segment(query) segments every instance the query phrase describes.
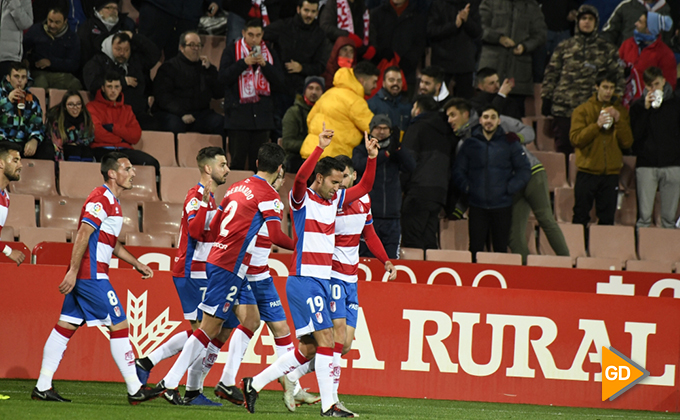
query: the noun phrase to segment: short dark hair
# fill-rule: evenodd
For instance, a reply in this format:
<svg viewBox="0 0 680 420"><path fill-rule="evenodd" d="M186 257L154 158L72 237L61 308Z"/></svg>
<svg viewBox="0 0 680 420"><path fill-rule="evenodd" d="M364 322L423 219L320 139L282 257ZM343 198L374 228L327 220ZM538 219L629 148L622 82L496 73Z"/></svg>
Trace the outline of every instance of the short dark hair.
<svg viewBox="0 0 680 420"><path fill-rule="evenodd" d="M418 104L417 106L421 111L426 112L436 111L439 109L439 105L432 95L418 95L413 102Z"/></svg>
<svg viewBox="0 0 680 420"><path fill-rule="evenodd" d="M467 100L463 98L457 98L455 97L450 99L445 103L443 107L444 111L445 111L452 107L456 108L458 111L465 112L467 111L469 113L472 109L472 104Z"/></svg>
<svg viewBox="0 0 680 420"><path fill-rule="evenodd" d="M117 81L121 82L121 74L114 70L107 70L105 74L104 81L103 85L107 82Z"/></svg>
<svg viewBox="0 0 680 420"><path fill-rule="evenodd" d="M28 65L23 62L11 62L7 71L7 75L10 75L12 70L19 72L19 71L23 70L27 72L28 74L29 67L28 69Z"/></svg>
<svg viewBox="0 0 680 420"><path fill-rule="evenodd" d="M123 153L113 151L115 152L110 152L103 156L101 162L100 171L103 177L105 182L109 180L108 171L112 169L117 170L119 165L118 160L124 158L128 159L128 156Z"/></svg>
<svg viewBox="0 0 680 420"><path fill-rule="evenodd" d="M336 170L340 172L343 172L346 166L338 161L336 158L327 156L319 160L315 168L315 175L320 174L324 177L331 175L333 170Z"/></svg>
<svg viewBox="0 0 680 420"><path fill-rule="evenodd" d="M258 162L258 166L257 170L272 174L276 172L280 166L284 163L285 157L285 153L281 146L275 143L264 143L259 149L257 158Z"/></svg>
<svg viewBox="0 0 680 420"><path fill-rule="evenodd" d="M444 79L444 71L442 67L438 66L429 66L421 70L421 75L426 75L424 76L432 77L435 81L437 83L443 83Z"/></svg>
<svg viewBox="0 0 680 420"><path fill-rule="evenodd" d="M9 152L13 150L18 152L20 153L21 152L21 148L19 144L11 142L5 141L1 142L0 143L0 159L5 159Z"/></svg>
<svg viewBox="0 0 680 420"><path fill-rule="evenodd" d="M605 81L613 83L615 85L617 85L619 80L618 75L612 72L606 72L599 74L596 79L596 86L599 86Z"/></svg>
<svg viewBox="0 0 680 420"><path fill-rule="evenodd" d="M55 7L51 7L48 11L48 15L53 12L56 13L61 14L64 19L66 20L67 16L67 14L65 13L63 8L58 6L53 6Z"/></svg>
<svg viewBox="0 0 680 420"><path fill-rule="evenodd" d="M130 42L131 42L131 37L125 32L119 32L114 35L112 39L112 43L116 42L117 40L119 43Z"/></svg>
<svg viewBox="0 0 680 420"><path fill-rule="evenodd" d="M249 28L261 28L263 29L264 27L262 19L258 18L248 20L245 25L243 30L247 30Z"/></svg>
<svg viewBox="0 0 680 420"><path fill-rule="evenodd" d="M364 76L379 76L380 73L377 67L372 63L368 61L361 61L356 65L354 69L354 73L355 77Z"/></svg>
<svg viewBox="0 0 680 420"><path fill-rule="evenodd" d="M391 66L387 68L386 68L383 73L383 79L387 73L390 72L397 72L401 74L401 69L397 66Z"/></svg>
<svg viewBox="0 0 680 420"><path fill-rule="evenodd" d="M319 5L319 0L298 0L297 5L298 7L302 7L302 4L305 2L312 4L316 4Z"/></svg>
<svg viewBox="0 0 680 420"><path fill-rule="evenodd" d="M497 70L493 68L489 67L485 67L478 70L475 76L475 84L478 85L483 82L485 78L498 74Z"/></svg>
<svg viewBox="0 0 680 420"><path fill-rule="evenodd" d="M499 117L501 115L498 109L494 105L490 104L485 104L485 105L479 108L479 115L481 118L481 115L485 112L489 110L494 110Z"/></svg>
<svg viewBox="0 0 680 420"><path fill-rule="evenodd" d="M184 32L180 35L179 42L179 46L182 47L186 46L186 36L190 34L194 34L199 35L197 31L195 30L189 30Z"/></svg>
<svg viewBox="0 0 680 420"><path fill-rule="evenodd" d="M337 155L339 156L335 156L335 159L346 168L349 168L351 172L354 172L355 170L352 159L349 157L345 155Z"/></svg>
<svg viewBox="0 0 680 420"><path fill-rule="evenodd" d="M653 66L648 68L643 72L643 80L645 84L650 85L659 77L664 77L662 70L659 67Z"/></svg>
<svg viewBox="0 0 680 420"><path fill-rule="evenodd" d="M198 167L201 168L206 164L208 160L214 159L217 156L227 156L223 148L219 147L209 146L211 147L205 147L200 150L197 155L196 159Z"/></svg>

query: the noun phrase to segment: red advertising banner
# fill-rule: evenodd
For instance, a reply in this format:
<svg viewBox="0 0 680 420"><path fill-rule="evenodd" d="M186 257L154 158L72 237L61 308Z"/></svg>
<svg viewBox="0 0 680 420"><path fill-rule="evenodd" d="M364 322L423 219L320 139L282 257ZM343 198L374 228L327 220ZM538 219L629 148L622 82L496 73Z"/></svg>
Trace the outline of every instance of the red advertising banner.
<svg viewBox="0 0 680 420"><path fill-rule="evenodd" d="M640 296L616 296L507 287L457 287L372 281L359 283L360 309L356 338L342 374L340 392L349 394L577 406L678 412L680 400L677 388L680 353L680 303L674 299L657 299ZM0 342L0 378L38 378L44 342L57 320L63 299L56 289L64 271L53 266L0 264L0 300L5 318L0 330L3 337L13 337ZM169 337L187 328L169 272L157 272L152 280L142 280L134 270L111 270L111 281L127 311L133 346L138 355L146 355ZM96 328L81 328L71 340L55 379L118 381L122 379L110 355L107 333ZM601 401L600 350L612 346L651 372L651 376L613 401ZM274 361L273 339L265 327L255 334L238 376L252 376ZM205 385L214 386L219 378L226 354L222 352ZM152 373L151 382L159 381L173 363L175 358L159 363ZM286 308L285 279L277 278L276 283ZM303 377L303 386L315 389L315 377ZM121 385L121 399L125 391Z"/></svg>

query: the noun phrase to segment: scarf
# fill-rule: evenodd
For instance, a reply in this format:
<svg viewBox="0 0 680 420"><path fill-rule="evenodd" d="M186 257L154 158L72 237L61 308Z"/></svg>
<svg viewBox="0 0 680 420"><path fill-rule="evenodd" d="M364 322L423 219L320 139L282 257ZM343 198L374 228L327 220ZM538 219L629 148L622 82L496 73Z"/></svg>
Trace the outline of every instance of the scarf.
<svg viewBox="0 0 680 420"><path fill-rule="evenodd" d="M651 5L647 3L643 0L638 0L638 2L645 6L645 8L649 11L655 12L662 8L662 7L666 5L666 1L665 0L661 0L657 1L654 5Z"/></svg>
<svg viewBox="0 0 680 420"><path fill-rule="evenodd" d="M128 62L122 63L118 62L113 55L112 46L112 41L115 34L109 36L102 42L101 51L110 58L115 65L122 67L124 71L126 76L128 72Z"/></svg>
<svg viewBox="0 0 680 420"><path fill-rule="evenodd" d="M640 48L640 50L647 46L656 40L656 36L651 34L647 34L641 33L636 29L634 31L634 39L636 43Z"/></svg>
<svg viewBox="0 0 680 420"><path fill-rule="evenodd" d="M337 27L347 31L350 33L355 33L354 28L354 24L351 10L349 5L348 0L337 0ZM363 46L369 46L369 14L368 10L365 10L363 16L363 22L364 26L363 35Z"/></svg>
<svg viewBox="0 0 680 420"><path fill-rule="evenodd" d="M271 92L270 85L266 78L262 73L260 66L256 66L256 70L253 70L253 66L249 66L239 75L238 82L240 103L256 103L260 100L259 96L270 96ZM242 37L235 45L235 55L237 61L245 58L249 55L250 50ZM265 60L271 65L273 64L272 56L265 43L261 41L261 53Z"/></svg>
<svg viewBox="0 0 680 420"><path fill-rule="evenodd" d="M55 36L54 36L49 32L48 27L46 22L43 26L43 28L47 36L53 40L62 36L67 32L69 27L68 24L65 24L61 31Z"/></svg>
<svg viewBox="0 0 680 420"><path fill-rule="evenodd" d="M94 14L105 26L109 32L110 32L115 25L119 22L119 17L117 17L115 22L111 23L107 22L98 11L95 10Z"/></svg>
<svg viewBox="0 0 680 420"><path fill-rule="evenodd" d="M261 18L263 23L263 27L270 25L270 20L268 16L268 12L264 0L251 0L252 4L251 8L248 14L249 17L254 18Z"/></svg>

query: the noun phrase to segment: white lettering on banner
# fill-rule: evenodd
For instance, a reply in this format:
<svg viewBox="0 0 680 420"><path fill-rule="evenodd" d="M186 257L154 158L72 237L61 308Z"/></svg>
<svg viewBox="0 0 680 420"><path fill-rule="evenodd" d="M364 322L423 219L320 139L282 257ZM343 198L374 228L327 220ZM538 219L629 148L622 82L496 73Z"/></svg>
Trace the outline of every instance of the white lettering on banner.
<svg viewBox="0 0 680 420"><path fill-rule="evenodd" d="M453 277L457 286L462 286L462 281L460 275L454 270L450 268L446 267L440 267L432 272L427 280L427 284L429 285L434 283L434 279L440 274L444 273L449 274Z"/></svg>
<svg viewBox="0 0 680 420"><path fill-rule="evenodd" d="M473 281L472 287L478 287L479 284L482 278L486 277L488 275L495 277L499 282L502 289L507 289L507 283L505 279L502 274L497 271L493 270L484 270L476 275Z"/></svg>
<svg viewBox="0 0 680 420"><path fill-rule="evenodd" d="M458 373L458 364L451 362L450 353L443 341L448 338L452 331L452 323L459 324L458 351L458 361L464 373L474 376L488 376L494 374L500 367L503 355L503 338L505 327L511 326L515 332L514 340L513 363L505 372L507 377L535 378L535 370L529 366L529 343L533 350L543 375L547 379L578 381L590 381L590 374L582 368L587 358L591 364L601 364L601 355L599 351L589 352L591 348L600 349L611 345L604 320L579 319L579 329L585 332L569 369L558 368L549 347L557 337L558 327L552 319L545 317L498 314L486 314L486 323L492 327L491 348L489 362L485 364L477 364L472 358L473 334L473 327L480 322L481 313L453 312L450 321L444 312L405 309L402 317L410 322L408 353L407 361L401 363L401 370L430 372L430 364L423 360L424 339L426 339L439 371L445 373ZM625 322L625 332L631 334L631 357L644 368L646 364L648 336L656 333L656 324L648 323ZM663 376L651 376L640 382L648 385L675 386L675 364L665 364ZM434 321L437 325L437 333L425 337L424 327L427 321ZM530 337L530 330L536 327L541 329L541 336L533 341ZM593 373L593 381L602 382L602 373Z"/></svg>
<svg viewBox="0 0 680 420"><path fill-rule="evenodd" d="M269 257L268 262L268 266L271 268L269 269L274 271L276 276L285 277L289 276L289 271L285 264L282 262L278 260Z"/></svg>
<svg viewBox="0 0 680 420"><path fill-rule="evenodd" d="M352 368L361 369L366 369L385 370L385 362L377 359L374 347L364 313L363 309L359 306L357 320L357 326L355 332L355 337L351 349L359 351L360 357L352 361ZM346 367L347 360L343 358L341 360L343 364L342 366Z"/></svg>
<svg viewBox="0 0 680 420"><path fill-rule="evenodd" d="M364 272L365 276L365 281L369 281L369 283L372 279L372 272L370 268L364 264L363 263L359 263L358 268Z"/></svg>
<svg viewBox="0 0 680 420"><path fill-rule="evenodd" d="M144 264L148 265L154 263L158 263L159 267L159 271L171 271L171 259L168 255L160 253L147 253L142 255L138 260Z"/></svg>
<svg viewBox="0 0 680 420"><path fill-rule="evenodd" d="M599 294L615 295L626 296L635 296L635 284L623 284L623 276L619 275L609 275L609 283L597 283L596 286L597 286L596 293Z"/></svg>
<svg viewBox="0 0 680 420"><path fill-rule="evenodd" d="M398 271L402 271L406 272L409 276L410 280L412 284L417 284L417 279L415 274L411 268L407 266L403 265L395 265L395 269L398 273ZM389 278L389 273L386 272L383 276L382 278L382 282L387 282Z"/></svg>
<svg viewBox="0 0 680 420"><path fill-rule="evenodd" d="M680 281L676 279L661 279L653 284L649 291L648 296L653 297L660 297L662 292L666 289L673 289L673 298L680 298ZM648 379L648 377L644 379Z"/></svg>
<svg viewBox="0 0 680 420"><path fill-rule="evenodd" d="M439 311L426 311L403 309L403 319L407 319L410 323L408 353L408 357L407 361L401 363L401 369L409 371L419 371L430 372L430 364L423 361L423 339L426 338L433 356L440 372L447 372L454 373L458 372L458 365L451 362L448 351L442 341L448 337L452 330L452 324L447 314ZM433 335L424 337L424 326L427 321L434 321L437 325L437 332Z"/></svg>
<svg viewBox="0 0 680 420"><path fill-rule="evenodd" d="M119 268L119 259L117 258L111 258L109 265L109 268L113 269L114 268Z"/></svg>

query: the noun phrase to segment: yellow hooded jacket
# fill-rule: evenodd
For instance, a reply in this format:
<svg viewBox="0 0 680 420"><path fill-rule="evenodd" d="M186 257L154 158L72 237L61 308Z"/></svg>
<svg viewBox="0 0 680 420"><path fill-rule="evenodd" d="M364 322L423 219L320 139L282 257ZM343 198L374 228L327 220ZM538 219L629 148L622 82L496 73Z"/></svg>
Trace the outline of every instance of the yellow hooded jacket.
<svg viewBox="0 0 680 420"><path fill-rule="evenodd" d="M331 143L324 151L321 157L343 155L352 156L352 151L363 139L364 131L368 132L370 122L373 116L364 97L364 89L354 75L353 68L339 68L334 77L334 87L325 92L313 106L307 118L308 132L299 153L303 159L307 159L318 144L318 136L322 131L324 122L327 129L335 130L335 134Z"/></svg>

